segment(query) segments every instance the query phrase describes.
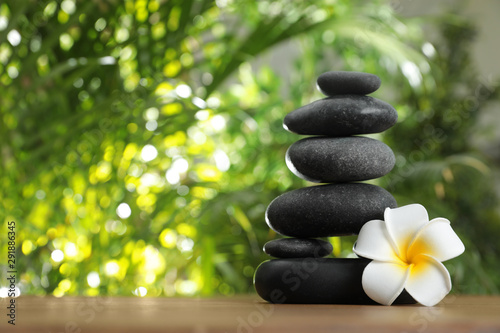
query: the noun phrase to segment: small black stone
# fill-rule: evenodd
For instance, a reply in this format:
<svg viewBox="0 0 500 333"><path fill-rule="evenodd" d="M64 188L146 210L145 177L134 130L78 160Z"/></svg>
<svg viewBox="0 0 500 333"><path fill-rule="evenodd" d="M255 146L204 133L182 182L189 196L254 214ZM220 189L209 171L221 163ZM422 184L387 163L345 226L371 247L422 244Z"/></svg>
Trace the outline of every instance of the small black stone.
<svg viewBox="0 0 500 333"><path fill-rule="evenodd" d="M256 270L254 278L254 285L257 292L263 299L271 303L300 304L377 304L366 295L362 286L362 276L364 268L372 260L357 258L316 258L318 259L308 258L304 259L277 259L263 262ZM415 304L415 301L404 289L400 296L395 300L394 304Z"/></svg>
<svg viewBox="0 0 500 333"><path fill-rule="evenodd" d="M285 238L283 239L278 239L267 242L264 246L264 252L273 257L280 258L305 258L309 257L320 258L329 255L333 250L332 245L328 242L318 239Z"/></svg>
<svg viewBox="0 0 500 333"><path fill-rule="evenodd" d="M376 219L383 219L384 211L387 207L393 208L397 207L396 201L389 192L380 187L374 185L361 183L347 183L345 184L333 184L314 186L302 188L285 193L276 198L271 202L266 211L266 221L270 228L283 235L300 238L337 236L358 234L360 229L366 222Z"/></svg>
<svg viewBox="0 0 500 333"><path fill-rule="evenodd" d="M381 84L380 78L376 75L369 73L346 71L329 71L331 72L326 72L320 75L317 80L317 86L322 93L328 96L347 94L357 94L362 95L369 94L377 90Z"/></svg>
<svg viewBox="0 0 500 333"><path fill-rule="evenodd" d="M342 95L318 100L293 111L285 116L283 126L289 131L298 134L305 135L346 136L361 134L377 133L382 132L393 126L397 122L398 116L396 111L390 104L375 98L367 96L351 95Z"/></svg>
<svg viewBox="0 0 500 333"><path fill-rule="evenodd" d="M390 172L394 166L395 162L395 157L391 149L385 144L380 141L365 137L343 137L339 138L321 137L313 137L300 140L291 145L286 154L286 162L288 167L295 175L309 181L323 183L342 182L359 181L377 178L381 177Z"/></svg>

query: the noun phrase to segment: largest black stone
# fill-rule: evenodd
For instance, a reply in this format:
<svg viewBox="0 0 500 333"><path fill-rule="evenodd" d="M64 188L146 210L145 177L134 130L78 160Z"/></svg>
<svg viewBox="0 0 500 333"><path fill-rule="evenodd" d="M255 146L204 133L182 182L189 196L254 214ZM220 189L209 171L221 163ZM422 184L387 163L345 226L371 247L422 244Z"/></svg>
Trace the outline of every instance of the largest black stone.
<svg viewBox="0 0 500 333"><path fill-rule="evenodd" d="M391 127L396 123L398 116L396 110L389 104L373 97L357 95L341 95L315 101L291 112L285 116L283 126L288 130L294 133L308 135L343 136L358 134L378 133L386 130Z"/></svg>
<svg viewBox="0 0 500 333"><path fill-rule="evenodd" d="M272 303L321 304L376 304L365 293L362 287L362 276L364 268L371 260L358 258L348 259L333 258L307 259L277 259L264 262L257 268L254 278L254 283L257 293L265 300ZM395 300L394 304L412 304L417 302L404 290L401 295Z"/></svg>
<svg viewBox="0 0 500 333"><path fill-rule="evenodd" d="M282 235L297 237L325 237L358 234L364 223L374 219L383 219L384 210L388 207L393 208L397 207L397 203L390 193L380 187L374 185L361 183L348 183L346 184L331 184L302 188L288 192L278 197L271 202L266 211L266 221L271 228Z"/></svg>

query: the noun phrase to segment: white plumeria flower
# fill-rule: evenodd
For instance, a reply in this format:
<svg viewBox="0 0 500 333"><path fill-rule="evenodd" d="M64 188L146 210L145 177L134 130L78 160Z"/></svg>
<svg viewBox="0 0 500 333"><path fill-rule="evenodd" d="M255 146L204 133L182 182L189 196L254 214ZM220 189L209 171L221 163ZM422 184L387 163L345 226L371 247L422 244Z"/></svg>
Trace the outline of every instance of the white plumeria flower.
<svg viewBox="0 0 500 333"><path fill-rule="evenodd" d="M446 268L441 262L455 257L464 252L465 246L450 226L450 222L444 218L436 218L430 221L426 210L421 204L413 204L393 209L387 208L384 213L384 220L372 220L363 225L353 249L357 255L374 260L365 267L362 277L362 285L365 292L369 297L380 304L391 305L404 289L418 302L427 306L432 306L440 302L451 290L451 281L450 276Z"/></svg>

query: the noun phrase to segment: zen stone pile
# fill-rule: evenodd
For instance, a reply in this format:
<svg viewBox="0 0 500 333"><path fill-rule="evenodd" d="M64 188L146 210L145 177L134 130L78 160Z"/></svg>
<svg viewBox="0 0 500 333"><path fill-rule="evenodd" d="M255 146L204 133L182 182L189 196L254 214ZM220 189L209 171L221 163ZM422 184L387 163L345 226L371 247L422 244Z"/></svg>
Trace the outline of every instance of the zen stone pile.
<svg viewBox="0 0 500 333"><path fill-rule="evenodd" d="M384 209L397 207L396 201L390 193L380 187L360 182L381 177L390 172L395 163L395 157L391 149L381 141L357 135L383 132L395 124L397 120L397 111L387 103L367 95L377 90L381 83L379 77L372 74L356 72L328 72L319 76L317 83L319 90L328 97L302 107L288 114L284 119L284 128L293 133L310 136L296 142L290 146L286 154L286 164L295 175L308 181L327 184L302 188L283 194L272 201L266 210L266 221L270 228L282 235L291 237L270 241L264 245L264 251L274 259L262 263L256 271L254 281L256 290L263 299L273 303L320 303L343 304L370 304L374 303L363 291L361 280L363 270L370 260L362 258L322 258L332 253L332 244L318 238L358 234L364 223L374 219L383 219ZM412 299L405 291L394 303L413 303Z"/></svg>

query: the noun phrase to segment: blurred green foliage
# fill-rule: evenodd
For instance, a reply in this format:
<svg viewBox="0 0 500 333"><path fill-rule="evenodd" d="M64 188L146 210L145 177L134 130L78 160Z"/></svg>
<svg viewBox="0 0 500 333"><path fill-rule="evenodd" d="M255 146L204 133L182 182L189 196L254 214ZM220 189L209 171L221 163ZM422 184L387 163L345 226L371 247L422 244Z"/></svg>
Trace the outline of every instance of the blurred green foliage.
<svg viewBox="0 0 500 333"><path fill-rule="evenodd" d="M285 151L298 137L282 129L282 119L289 111L322 97L315 89L315 77L330 69L374 72L383 78L383 87L373 95L394 104L400 113L399 124L382 135L373 135L388 142L397 154L397 166L388 176L372 182L388 188L401 204L420 202L428 208L431 216L447 216L467 245L467 253L449 263L457 292L492 293L500 291L500 270L495 263L500 224L497 199L487 172L494 166L472 149L468 139L483 104L499 95L495 85L484 81L470 68L469 49L474 29L456 16L441 17L434 23L443 33L438 41L427 41L419 19L400 19L386 1L352 1L342 0L300 1L201 0L49 1L6 0L0 4L0 99L1 171L0 210L3 230L7 230L7 221L17 221L20 287L24 293L63 295L212 295L253 291L252 278L256 266L267 257L260 250L265 242L276 237L263 220L267 204L281 193L308 184L289 173L284 162ZM265 62L278 62L272 47L286 40L300 47L300 53L283 76ZM353 237L331 238L336 256L350 256ZM0 263L5 264L6 247L0 247Z"/></svg>

